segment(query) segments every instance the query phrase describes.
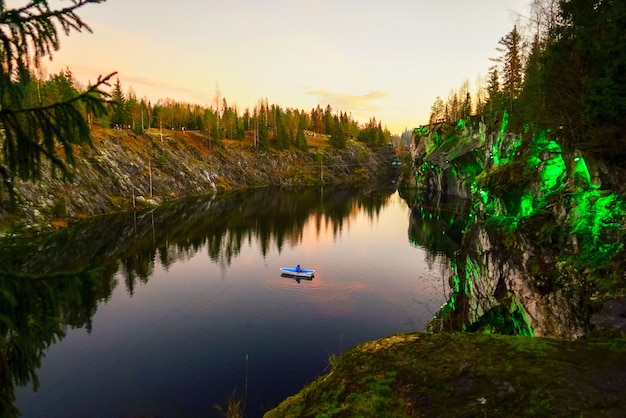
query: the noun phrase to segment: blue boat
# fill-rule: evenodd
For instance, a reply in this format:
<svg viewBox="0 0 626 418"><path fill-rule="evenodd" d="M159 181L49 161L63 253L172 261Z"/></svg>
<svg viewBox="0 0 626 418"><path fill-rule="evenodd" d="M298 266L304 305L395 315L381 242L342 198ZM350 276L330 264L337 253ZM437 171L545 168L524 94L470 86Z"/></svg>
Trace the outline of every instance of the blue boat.
<svg viewBox="0 0 626 418"><path fill-rule="evenodd" d="M295 267L281 267L280 269L283 274L296 277L300 277L313 278L315 270L311 269L302 269L299 265Z"/></svg>

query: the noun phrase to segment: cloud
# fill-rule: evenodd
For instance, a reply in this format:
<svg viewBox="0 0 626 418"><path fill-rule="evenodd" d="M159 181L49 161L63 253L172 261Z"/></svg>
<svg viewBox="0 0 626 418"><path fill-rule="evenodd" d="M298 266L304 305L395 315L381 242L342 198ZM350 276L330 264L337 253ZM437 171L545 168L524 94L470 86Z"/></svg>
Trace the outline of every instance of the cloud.
<svg viewBox="0 0 626 418"><path fill-rule="evenodd" d="M124 89L126 84L132 87L140 98L146 97L153 102L166 99L170 99L179 102L185 102L193 104L204 104L212 98L212 95L193 85L189 86L184 83L172 83L157 79L135 74L124 74L120 76Z"/></svg>
<svg viewBox="0 0 626 418"><path fill-rule="evenodd" d="M306 93L317 97L320 104L330 104L333 109L340 110L350 109L353 113L368 112L376 112L381 108L374 103L375 101L389 97L388 93L381 91L373 91L360 95L353 95L335 92L324 89L308 89Z"/></svg>

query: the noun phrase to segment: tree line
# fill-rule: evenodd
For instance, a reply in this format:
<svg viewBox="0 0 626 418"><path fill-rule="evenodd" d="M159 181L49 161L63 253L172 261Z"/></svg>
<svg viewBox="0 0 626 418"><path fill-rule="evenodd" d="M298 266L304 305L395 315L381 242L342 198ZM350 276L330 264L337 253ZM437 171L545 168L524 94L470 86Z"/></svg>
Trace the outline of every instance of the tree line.
<svg viewBox="0 0 626 418"><path fill-rule="evenodd" d="M526 125L539 130L549 130L558 136L563 147L568 150L581 150L626 167L626 30L626 2L618 0L532 0L530 15L523 26L517 25L499 40L497 50L501 54L493 59L495 63L489 70L484 85L480 86L474 105L469 94L464 95L456 92L444 102L439 96L431 108L430 123L438 120L453 121L474 114L492 126L502 120L504 112L508 112L511 129L521 129Z"/></svg>
<svg viewBox="0 0 626 418"><path fill-rule="evenodd" d="M269 104L266 99L259 100L253 109L246 108L242 113L236 105L230 105L225 97L220 97L218 89L216 93L215 104L209 107L166 99L153 104L147 99L138 100L132 87L125 94L118 78L111 93L113 99L108 119L99 121L102 125L116 127L125 126L139 134L150 128L159 128L201 131L215 144L224 139L243 140L247 133L253 136L255 144L263 149L270 149L270 137L273 149L286 149L293 147L305 151L308 147L305 131L328 135L331 147L344 148L348 139L355 139L372 146L378 146L388 143L391 137L390 132L382 127L382 123L373 118L365 124L361 124L355 120L345 111L334 112L329 104L324 109L319 105L308 112L294 108L283 108L276 104Z"/></svg>
<svg viewBox="0 0 626 418"><path fill-rule="evenodd" d="M259 100L251 111L248 107L242 112L235 106L229 104L226 98L216 97L217 107L208 107L166 99L158 101L154 104L146 98L138 99L132 86L125 93L120 81L117 77L108 94L110 99L105 105L105 111L96 115L88 112L85 106L77 105L77 109L91 125L121 129L129 129L140 135L150 128L199 131L207 136L210 144L218 145L224 139L244 140L247 133L255 138L255 144L263 149L275 148L281 150L293 147L305 151L308 147L305 130L329 136L330 145L339 149L345 148L348 139L355 139L373 147L387 144L391 138L391 133L374 118L362 125L344 111L334 112L329 104L324 109L319 105L308 112L293 108L283 108L275 104L270 105L266 99ZM45 106L72 99L80 95L82 88L70 69L65 69L48 77L25 70L20 73L15 80L22 90L23 101L32 107Z"/></svg>

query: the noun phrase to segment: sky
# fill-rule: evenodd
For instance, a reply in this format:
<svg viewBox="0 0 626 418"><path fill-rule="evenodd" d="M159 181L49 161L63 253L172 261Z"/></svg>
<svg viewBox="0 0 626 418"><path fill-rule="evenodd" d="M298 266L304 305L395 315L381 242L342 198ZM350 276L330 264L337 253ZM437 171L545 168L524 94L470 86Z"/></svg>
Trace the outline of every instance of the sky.
<svg viewBox="0 0 626 418"><path fill-rule="evenodd" d="M512 30L514 25L527 16L531 0L179 0L108 0L103 3L86 5L77 11L93 31L62 36L60 49L43 62L48 75L69 67L77 80L85 85L103 75L116 71L125 92L132 88L139 99L144 98L154 103L164 99L215 107L215 97L220 96L242 113L248 107L251 111L262 98L283 108L310 110L318 105L349 113L362 124L374 117L395 135L427 122L436 96L445 98L467 80L475 91L478 77L485 77L493 62L489 59L498 56L498 40ZM26 1L8 0L6 8L22 5ZM51 0L50 5L69 4L69 0Z"/></svg>

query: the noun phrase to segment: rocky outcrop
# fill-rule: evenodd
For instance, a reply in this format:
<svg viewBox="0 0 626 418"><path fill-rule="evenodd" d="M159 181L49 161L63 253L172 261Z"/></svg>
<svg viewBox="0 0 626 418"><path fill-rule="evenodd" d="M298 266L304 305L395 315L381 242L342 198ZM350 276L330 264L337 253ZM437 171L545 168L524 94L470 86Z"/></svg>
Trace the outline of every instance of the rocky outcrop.
<svg viewBox="0 0 626 418"><path fill-rule="evenodd" d="M506 114L499 130L488 131L481 122L461 121L455 126L440 124L416 129L414 136L415 179L418 186L444 194L467 197L472 207L462 240L461 249L452 256L451 298L432 325L432 329L488 330L502 333L577 338L592 330L591 316L596 299L601 300L626 293L624 251L626 240L626 199L619 181L620 171L577 151L564 151L559 144L558 136L541 130L517 135L506 132Z"/></svg>
<svg viewBox="0 0 626 418"><path fill-rule="evenodd" d="M483 123L478 123L476 127L462 121L455 126L442 123L416 129L412 136L412 155L416 169L416 187L437 191L449 196L455 196L463 198L471 198L476 177L485 168L485 147L492 140L487 136L486 127Z"/></svg>

